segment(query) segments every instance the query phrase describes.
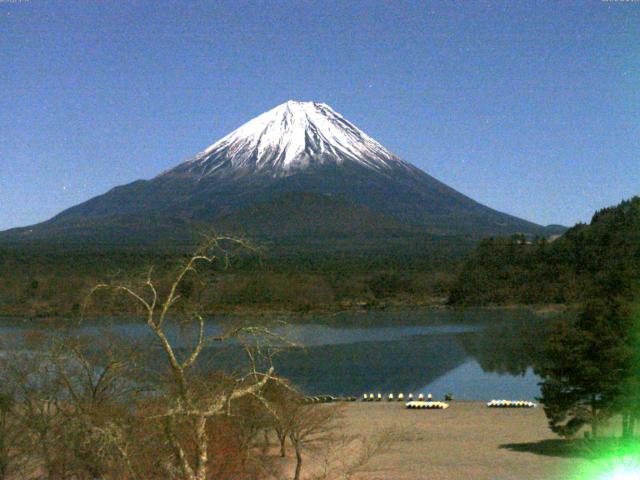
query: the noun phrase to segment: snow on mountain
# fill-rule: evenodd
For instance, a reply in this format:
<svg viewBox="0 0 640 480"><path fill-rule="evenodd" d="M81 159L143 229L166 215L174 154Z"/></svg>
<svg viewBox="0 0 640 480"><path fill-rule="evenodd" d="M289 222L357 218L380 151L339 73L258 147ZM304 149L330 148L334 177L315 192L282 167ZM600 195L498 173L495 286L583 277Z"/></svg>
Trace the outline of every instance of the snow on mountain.
<svg viewBox="0 0 640 480"><path fill-rule="evenodd" d="M189 160L149 180L140 180L118 187L64 211L42 224L1 233L0 239L28 240L65 238L81 241L130 242L191 241L192 234L207 225L221 231L270 239L319 238L411 238L420 233L439 236L460 235L478 237L522 233L544 236L547 232L544 227L494 210L471 199L396 156L325 104L321 103L288 101L256 117Z"/></svg>
<svg viewBox="0 0 640 480"><path fill-rule="evenodd" d="M373 170L384 171L398 166L412 168L363 132L325 103L288 101L256 117L210 146L190 160L162 175L195 176L199 177L238 175L260 172L276 177L286 176L310 166L336 163L353 162Z"/></svg>

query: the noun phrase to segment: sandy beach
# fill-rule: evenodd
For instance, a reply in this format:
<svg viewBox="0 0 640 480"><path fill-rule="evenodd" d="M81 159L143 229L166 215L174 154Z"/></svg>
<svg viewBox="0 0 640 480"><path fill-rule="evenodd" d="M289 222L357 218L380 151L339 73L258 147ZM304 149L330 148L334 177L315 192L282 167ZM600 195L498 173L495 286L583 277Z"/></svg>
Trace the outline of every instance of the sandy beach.
<svg viewBox="0 0 640 480"><path fill-rule="evenodd" d="M556 447L560 444L559 439L549 428L542 408L528 409L491 409L481 402L453 402L448 409L439 411L407 410L401 402L361 403L349 404L344 411L345 429L354 434L374 435L380 431L393 430L399 437L391 449L372 460L365 474L358 477L370 479L489 480L567 480L583 460L564 454Z"/></svg>

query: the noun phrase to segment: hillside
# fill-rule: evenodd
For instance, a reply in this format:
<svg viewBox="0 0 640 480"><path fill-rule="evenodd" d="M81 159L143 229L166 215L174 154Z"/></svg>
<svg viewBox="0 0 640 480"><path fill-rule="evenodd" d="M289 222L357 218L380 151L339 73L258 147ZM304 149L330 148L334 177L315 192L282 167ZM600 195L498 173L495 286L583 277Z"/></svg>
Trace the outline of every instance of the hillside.
<svg viewBox="0 0 640 480"><path fill-rule="evenodd" d="M594 290L610 289L618 291L618 287L632 285L640 279L640 197L635 197L616 206L597 211L589 224L576 224L561 237L551 243L544 239L528 242L522 236L484 239L465 262L451 290L450 303L454 305L487 305L553 303L577 303L587 299Z"/></svg>

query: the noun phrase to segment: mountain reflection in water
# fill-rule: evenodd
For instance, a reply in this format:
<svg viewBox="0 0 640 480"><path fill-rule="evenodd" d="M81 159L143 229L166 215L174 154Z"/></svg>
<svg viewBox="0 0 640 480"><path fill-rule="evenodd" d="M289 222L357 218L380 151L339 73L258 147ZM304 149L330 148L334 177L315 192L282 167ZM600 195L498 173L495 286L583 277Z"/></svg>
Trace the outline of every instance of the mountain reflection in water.
<svg viewBox="0 0 640 480"><path fill-rule="evenodd" d="M458 399L481 400L495 397L531 399L539 394L538 378L533 372L533 367L542 357L542 347L553 321L537 318L530 314L515 313L507 318L496 318L490 322L450 325L456 329L425 332L419 330L405 336L363 341L312 346L305 349L290 349L278 355L276 362L280 372L311 394L329 393L339 395L360 395L365 392L433 393L438 399L448 392Z"/></svg>
<svg viewBox="0 0 640 480"><path fill-rule="evenodd" d="M360 396L364 393L433 393L436 399L450 392L458 399L485 400L492 398L522 398L531 399L539 394L538 379L532 368L542 357L542 346L554 320L539 317L528 311L518 310L474 310L454 311L413 310L406 312L374 312L362 314L348 313L304 319L307 323L292 323L276 329L278 334L292 342L297 346L282 345L278 354L273 359L277 372L311 395L324 394ZM224 348L215 345L206 349L202 359L203 368L242 368L246 358L239 344L233 344ZM143 342L148 334L145 326L138 322L120 320L112 323L108 329L124 337ZM4 338L33 328L33 323L26 327L24 322L0 323L0 335ZM74 334L101 335L105 321L94 320L74 329ZM171 334L177 341L189 343L189 333L177 329ZM222 330L214 319L207 326L207 334L216 334ZM161 353L156 349L149 364L162 365Z"/></svg>

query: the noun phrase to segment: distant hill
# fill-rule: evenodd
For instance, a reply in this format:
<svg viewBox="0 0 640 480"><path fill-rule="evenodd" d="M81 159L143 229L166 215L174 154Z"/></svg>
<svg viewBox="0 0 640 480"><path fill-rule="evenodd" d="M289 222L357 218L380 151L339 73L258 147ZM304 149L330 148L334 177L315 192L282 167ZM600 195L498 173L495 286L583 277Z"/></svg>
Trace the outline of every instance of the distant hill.
<svg viewBox="0 0 640 480"><path fill-rule="evenodd" d="M530 242L519 236L483 240L466 261L451 289L450 303L456 305L522 304L543 303L578 303L586 299L596 290L601 291L609 289L618 292L640 282L640 197L635 197L616 206L597 211L589 224L577 224L552 243L545 240Z"/></svg>
<svg viewBox="0 0 640 480"><path fill-rule="evenodd" d="M258 116L187 161L150 180L141 180L116 188L62 212L46 222L0 233L0 243L10 244L57 243L61 244L156 245L193 243L200 232L212 230L276 242L294 239L301 243L325 238L328 245L340 238L350 237L356 250L360 239L426 236L464 236L478 239L485 236L521 233L528 236L548 236L565 231L561 226L544 227L492 209L472 200L396 156L325 104L290 101Z"/></svg>

